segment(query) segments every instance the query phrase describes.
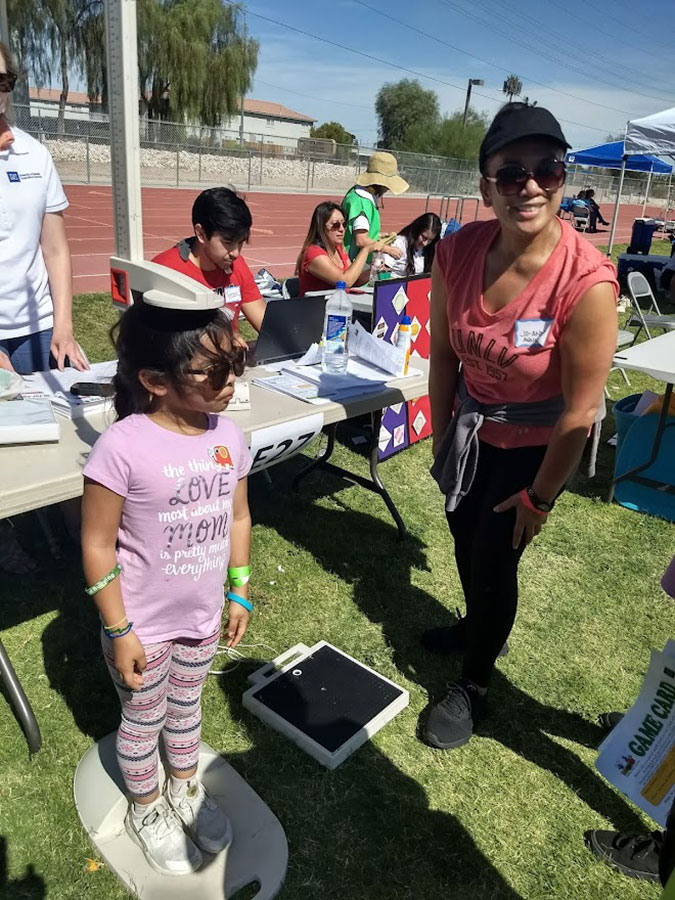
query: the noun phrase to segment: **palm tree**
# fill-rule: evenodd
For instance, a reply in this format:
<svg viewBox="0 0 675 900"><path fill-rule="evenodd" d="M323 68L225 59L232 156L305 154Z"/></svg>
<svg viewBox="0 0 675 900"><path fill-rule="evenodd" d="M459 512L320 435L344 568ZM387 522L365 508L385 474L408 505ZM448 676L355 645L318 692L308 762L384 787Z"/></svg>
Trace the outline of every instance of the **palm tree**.
<svg viewBox="0 0 675 900"><path fill-rule="evenodd" d="M522 82L518 76L514 74L510 74L504 82L502 90L508 97L508 103L512 102L514 96L518 96L522 93L523 86Z"/></svg>

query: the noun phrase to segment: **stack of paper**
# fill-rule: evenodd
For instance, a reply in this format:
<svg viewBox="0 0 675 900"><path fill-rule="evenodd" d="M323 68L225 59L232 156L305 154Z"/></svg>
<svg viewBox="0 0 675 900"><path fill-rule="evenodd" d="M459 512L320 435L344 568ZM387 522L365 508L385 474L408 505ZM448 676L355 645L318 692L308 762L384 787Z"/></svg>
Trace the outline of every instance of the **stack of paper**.
<svg viewBox="0 0 675 900"><path fill-rule="evenodd" d="M82 372L70 367L61 372L56 369L24 376L25 388L21 391L24 398L48 398L58 414L74 419L93 413L112 409L112 399L94 396L79 397L70 393L70 388L77 382L91 382L107 384L111 381L117 370L117 360L93 364L89 370Z"/></svg>
<svg viewBox="0 0 675 900"><path fill-rule="evenodd" d="M0 444L14 444L59 441L60 429L50 402L46 399L23 399L17 400L0 401Z"/></svg>
<svg viewBox="0 0 675 900"><path fill-rule="evenodd" d="M285 365L277 375L254 377L253 383L270 390L280 392L308 402L317 404L343 400L379 390L394 377L388 373L355 359L349 359L346 373L324 373L320 365ZM409 375L421 374L416 370L409 370Z"/></svg>

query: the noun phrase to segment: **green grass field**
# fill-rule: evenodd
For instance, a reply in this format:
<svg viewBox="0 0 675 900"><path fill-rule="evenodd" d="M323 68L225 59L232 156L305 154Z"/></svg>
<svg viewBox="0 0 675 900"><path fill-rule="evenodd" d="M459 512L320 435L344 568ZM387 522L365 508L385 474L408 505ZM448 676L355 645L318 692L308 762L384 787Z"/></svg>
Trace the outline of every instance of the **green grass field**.
<svg viewBox="0 0 675 900"><path fill-rule="evenodd" d="M223 752L279 817L289 838L290 862L282 900L437 900L657 900L659 888L626 879L595 860L582 844L584 829L655 827L595 773L595 747L602 737L594 719L602 710L626 708L637 695L651 649L673 636L673 603L660 591L659 579L674 550L673 525L604 502L615 451L602 442L599 478L577 483L563 498L521 565L521 603L508 657L500 661L491 692L491 716L466 748L447 754L427 748L415 735L428 704L458 672L458 664L427 657L418 644L419 633L462 605L441 498L428 473L431 451L428 441L388 461L380 470L411 532L403 544L378 497L327 476L314 476L294 495L289 483L304 461L298 458L273 471L273 485L251 478L255 614L245 642L283 650L297 642L330 641L410 690L410 706L332 774L242 709L241 697L252 662L208 681L204 696L204 739ZM44 547L33 516L17 522L24 544L42 563L37 576L2 578L0 612L1 635L43 728L44 748L33 760L6 701L0 702L0 852L6 854L6 867L0 864L0 898L119 900L126 895L106 867L87 872L86 859L96 855L79 822L72 798L73 769L91 743L117 727L118 703L99 653L96 615L84 591L77 548L63 539L63 557L54 563ZM106 333L114 313L102 295L85 295L76 300L76 332L92 360L110 357ZM631 376L632 389L614 372L609 383L613 399L647 386L649 380ZM366 473L366 460L340 445L337 461ZM254 661L269 657L272 651L256 646L246 651Z"/></svg>

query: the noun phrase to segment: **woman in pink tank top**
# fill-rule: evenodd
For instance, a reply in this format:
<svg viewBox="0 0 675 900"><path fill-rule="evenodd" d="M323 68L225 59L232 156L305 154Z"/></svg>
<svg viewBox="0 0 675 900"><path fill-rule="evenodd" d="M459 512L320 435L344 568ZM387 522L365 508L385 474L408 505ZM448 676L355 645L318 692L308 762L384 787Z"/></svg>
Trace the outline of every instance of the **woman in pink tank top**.
<svg viewBox="0 0 675 900"><path fill-rule="evenodd" d="M564 153L568 145L556 119L544 108L511 102L498 113L485 136L480 150L481 192L485 205L493 209L497 219L469 224L439 244L432 273L430 394L434 435L434 475L446 497L446 507L467 614L454 626L426 631L421 639L428 650L446 655L464 653L462 677L432 709L425 728L425 739L432 745L446 750L466 744L485 711L487 689L496 658L509 650L506 643L516 615L518 595L517 570L522 551L543 526L579 458L603 398L603 389L615 350L617 331L616 301L618 286L613 265L557 215L565 179Z"/></svg>

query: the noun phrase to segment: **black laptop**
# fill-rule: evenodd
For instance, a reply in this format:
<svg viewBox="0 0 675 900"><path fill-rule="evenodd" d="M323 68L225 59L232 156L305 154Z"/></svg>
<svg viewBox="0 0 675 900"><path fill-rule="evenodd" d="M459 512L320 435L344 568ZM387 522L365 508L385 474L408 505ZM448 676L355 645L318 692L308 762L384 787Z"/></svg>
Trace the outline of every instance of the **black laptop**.
<svg viewBox="0 0 675 900"><path fill-rule="evenodd" d="M257 341L249 343L249 351L247 355L247 365L256 366L300 358L308 350L312 343L317 343L322 339L326 301L326 297L309 297L286 300L275 300L268 303Z"/></svg>

